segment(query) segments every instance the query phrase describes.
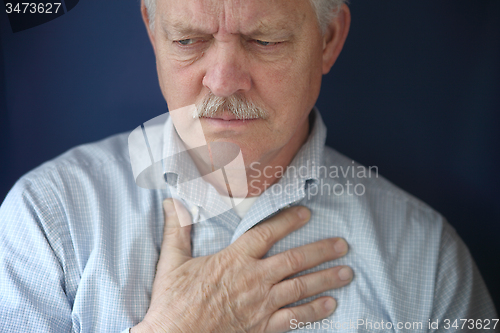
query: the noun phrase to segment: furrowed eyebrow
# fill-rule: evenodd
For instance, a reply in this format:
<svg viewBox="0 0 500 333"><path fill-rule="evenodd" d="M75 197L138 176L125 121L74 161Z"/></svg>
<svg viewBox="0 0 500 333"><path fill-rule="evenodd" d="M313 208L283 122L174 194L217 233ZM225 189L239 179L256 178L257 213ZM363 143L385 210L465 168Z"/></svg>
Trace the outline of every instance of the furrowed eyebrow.
<svg viewBox="0 0 500 333"><path fill-rule="evenodd" d="M283 39L287 39L294 35L295 34L291 31L282 29L271 29L267 30L256 30L244 35L244 36L255 39L264 38L268 38Z"/></svg>
<svg viewBox="0 0 500 333"><path fill-rule="evenodd" d="M266 24L265 22L261 22L257 27L242 31L242 35L252 38L256 39L269 37L277 39L287 39L293 37L296 33L297 29L299 29L302 24L291 24L291 21L286 21L281 20L277 21L273 21L272 24Z"/></svg>
<svg viewBox="0 0 500 333"><path fill-rule="evenodd" d="M278 36L282 35L284 36L291 35L295 29L291 29L291 28L284 25L272 26L268 26L263 24L257 28L244 33L245 36L257 37L274 36L278 35Z"/></svg>
<svg viewBox="0 0 500 333"><path fill-rule="evenodd" d="M174 39L181 38L187 36L200 35L198 36L210 35L210 33L203 29L194 27L184 22L175 22L171 23L163 22L162 27L167 36L168 39Z"/></svg>
<svg viewBox="0 0 500 333"><path fill-rule="evenodd" d="M282 22L280 23L276 23L271 26L262 23L256 28L241 32L241 35L251 38L269 37L270 36L281 38L287 38L293 35L295 31L300 25L293 26L288 22ZM180 21L170 22L162 21L162 27L167 36L167 38L172 40L189 36L205 36L214 34L207 29L192 26L186 22Z"/></svg>

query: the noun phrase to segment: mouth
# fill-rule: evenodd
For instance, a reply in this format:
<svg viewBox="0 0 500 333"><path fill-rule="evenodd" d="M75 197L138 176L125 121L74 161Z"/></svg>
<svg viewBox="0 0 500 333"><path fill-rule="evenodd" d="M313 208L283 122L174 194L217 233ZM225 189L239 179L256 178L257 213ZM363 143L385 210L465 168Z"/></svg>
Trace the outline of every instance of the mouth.
<svg viewBox="0 0 500 333"><path fill-rule="evenodd" d="M205 119L211 121L221 122L228 123L236 124L239 123L243 123L253 121L258 119L260 118L247 118L243 119L239 118L233 113L226 110L225 110L221 113L217 114L208 116L203 116L199 118L201 119Z"/></svg>
<svg viewBox="0 0 500 333"><path fill-rule="evenodd" d="M219 115L211 117L200 117L200 120L206 124L212 127L222 129L231 129L242 128L250 125L261 119L260 118L244 119L237 119L233 114L225 113L223 115Z"/></svg>
<svg viewBox="0 0 500 333"><path fill-rule="evenodd" d="M201 118L218 120L227 121L245 121L254 120L258 118L249 118L243 119L237 118L237 116L231 112L223 112L223 113L219 115L207 116L203 116L199 118Z"/></svg>

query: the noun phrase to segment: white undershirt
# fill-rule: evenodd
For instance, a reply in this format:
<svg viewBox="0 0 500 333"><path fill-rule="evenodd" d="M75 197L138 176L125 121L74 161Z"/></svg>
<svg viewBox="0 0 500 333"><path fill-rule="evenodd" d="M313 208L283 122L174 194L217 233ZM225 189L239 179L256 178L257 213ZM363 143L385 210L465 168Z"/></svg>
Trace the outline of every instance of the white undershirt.
<svg viewBox="0 0 500 333"><path fill-rule="evenodd" d="M233 209L240 218L243 219L243 218L251 207L258 197L258 196L241 199L237 200L241 203L238 203L234 208L232 203L231 198L227 196L221 195L221 197L229 206L233 207Z"/></svg>

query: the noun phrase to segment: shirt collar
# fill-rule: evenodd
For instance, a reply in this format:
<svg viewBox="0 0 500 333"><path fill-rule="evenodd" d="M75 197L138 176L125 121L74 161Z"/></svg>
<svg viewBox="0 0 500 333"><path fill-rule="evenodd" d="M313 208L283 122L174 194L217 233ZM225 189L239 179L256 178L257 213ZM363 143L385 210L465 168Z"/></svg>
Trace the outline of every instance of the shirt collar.
<svg viewBox="0 0 500 333"><path fill-rule="evenodd" d="M209 211L215 216L226 211L228 207L222 200L213 186L202 179L199 171L190 156L185 145L179 136L173 124L170 115L164 126L163 157L163 169L165 182L171 187L173 197L180 199L200 207L210 207Z"/></svg>

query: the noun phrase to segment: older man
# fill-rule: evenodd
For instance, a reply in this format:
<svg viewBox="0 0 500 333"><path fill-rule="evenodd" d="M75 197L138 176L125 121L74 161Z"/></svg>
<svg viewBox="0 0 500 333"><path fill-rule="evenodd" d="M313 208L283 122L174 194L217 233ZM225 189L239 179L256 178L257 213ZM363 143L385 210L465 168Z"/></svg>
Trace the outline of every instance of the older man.
<svg viewBox="0 0 500 333"><path fill-rule="evenodd" d="M0 331L89 332L135 331L139 332L281 332L297 328L313 331L357 331L388 330L434 331L455 329L466 321L466 327L495 327L496 313L481 278L464 244L443 218L429 207L380 178L377 171L357 165L324 145L326 129L314 105L319 93L322 75L328 73L340 53L350 25L349 8L339 0L207 0L161 1L149 0L140 6L156 56L159 82L171 114L135 133L145 133L145 150L160 169L161 189L143 189L136 185L158 184L158 173L137 172L134 135L122 134L95 144L79 147L29 173L17 183L0 209L0 296ZM234 168L232 154L234 148L243 165ZM162 159L156 160L156 152L162 151Z"/></svg>

